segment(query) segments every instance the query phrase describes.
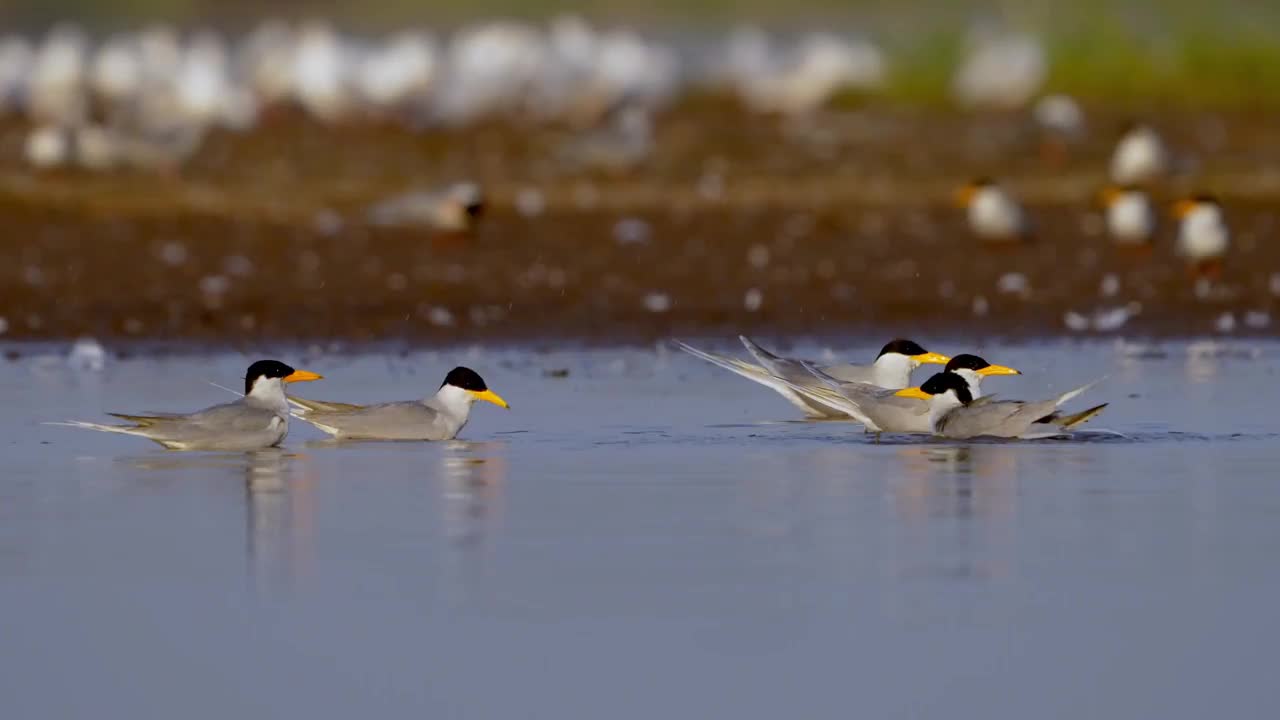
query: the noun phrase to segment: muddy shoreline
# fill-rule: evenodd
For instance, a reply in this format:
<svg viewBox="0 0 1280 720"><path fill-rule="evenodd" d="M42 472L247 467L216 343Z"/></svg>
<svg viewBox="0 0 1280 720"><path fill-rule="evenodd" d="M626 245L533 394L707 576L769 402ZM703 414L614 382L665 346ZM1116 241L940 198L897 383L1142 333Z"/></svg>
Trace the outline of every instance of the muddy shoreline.
<svg viewBox="0 0 1280 720"><path fill-rule="evenodd" d="M0 126L0 214L7 232L0 246L0 311L6 340L43 340L79 336L205 343L340 340L410 342L566 339L615 342L743 331L820 336L879 336L904 332L994 337L1118 334L1164 336L1222 334L1268 335L1280 288L1280 254L1273 239L1280 198L1280 134L1254 116L1183 115L1161 118L1180 155L1181 172L1155 193L1163 201L1203 186L1225 198L1236 241L1220 282L1197 289L1174 254L1169 224L1149 254L1120 251L1102 234L1096 202L1115 117L1094 120L1095 134L1063 155L1050 155L1026 118L878 110L835 113L805 126L705 107L673 113L660 121L655 152L637 164L621 167L566 160L580 136L557 128L484 127L462 132L414 132L384 125L326 129L285 116L250 135L215 136L186 168L167 174L32 172L21 163L22 125ZM385 197L458 179L477 179L488 193L488 212L474 233L448 235L417 227L383 227L369 221L367 207ZM998 173L1027 202L1037 227L1035 242L1009 251L979 247L948 200L952 187L977 173Z"/></svg>

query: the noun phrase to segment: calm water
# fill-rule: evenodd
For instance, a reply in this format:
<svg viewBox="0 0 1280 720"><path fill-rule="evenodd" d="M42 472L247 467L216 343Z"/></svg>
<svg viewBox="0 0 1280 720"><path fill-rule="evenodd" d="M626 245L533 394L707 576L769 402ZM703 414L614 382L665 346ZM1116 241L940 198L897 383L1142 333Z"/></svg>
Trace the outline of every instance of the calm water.
<svg viewBox="0 0 1280 720"><path fill-rule="evenodd" d="M450 717L509 718L803 717L1142 718L1262 717L1280 703L1274 668L1280 600L1280 436L1271 411L1280 345L1236 345L1223 355L1176 343L1137 358L1108 345L980 348L989 360L1022 368L1027 376L988 381L991 392L1029 398L1109 374L1085 400L1113 401L1092 427L1126 434L1033 443L870 442L847 424L790 422L794 411L771 392L682 355L633 349L543 354L517 351L315 358L296 363L330 378L303 388L313 397L343 400L401 399L432 391L452 363L474 366L516 409L477 407L463 443L324 445L320 433L296 423L285 449L246 456L172 454L138 439L38 425L43 420L99 417L102 410L194 409L230 397L204 381L235 385L248 360L236 355L117 361L100 374L71 372L53 359L0 364L6 470L0 478L0 687L6 718Z"/></svg>

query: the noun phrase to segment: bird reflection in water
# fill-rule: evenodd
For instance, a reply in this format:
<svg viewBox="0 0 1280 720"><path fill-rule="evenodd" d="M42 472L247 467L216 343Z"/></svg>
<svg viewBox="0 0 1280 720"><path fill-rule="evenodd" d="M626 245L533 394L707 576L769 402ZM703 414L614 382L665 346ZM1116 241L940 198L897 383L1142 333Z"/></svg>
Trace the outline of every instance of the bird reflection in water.
<svg viewBox="0 0 1280 720"><path fill-rule="evenodd" d="M257 588L289 586L310 571L315 502L314 480L307 471L307 465L299 460L306 457L275 448L245 454L243 467L247 523L247 547L250 578Z"/></svg>
<svg viewBox="0 0 1280 720"><path fill-rule="evenodd" d="M180 478L211 477L219 483L232 478L241 478L243 483L246 532L247 570L251 584L260 588L265 584L285 588L310 571L315 509L315 483L304 456L275 447L242 454L221 453L205 454L170 453L123 459L133 467L147 472L142 479L156 487L174 485Z"/></svg>
<svg viewBox="0 0 1280 720"><path fill-rule="evenodd" d="M902 446L899 451L902 474L893 484L892 499L896 511L903 520L899 569L907 574L945 577L988 578L1005 576L1013 565L1014 537L1018 495L1018 462L1020 455L1016 448L994 443L938 447Z"/></svg>
<svg viewBox="0 0 1280 720"><path fill-rule="evenodd" d="M478 548L483 546L492 530L501 521L503 493L506 481L507 466L506 459L497 452L503 447L501 443L456 441L449 443L446 451L439 454L444 533L453 545L462 548Z"/></svg>
<svg viewBox="0 0 1280 720"><path fill-rule="evenodd" d="M1188 382L1198 384L1213 381L1219 373L1221 347L1210 341L1193 343L1187 348L1184 369L1185 376Z"/></svg>
<svg viewBox="0 0 1280 720"><path fill-rule="evenodd" d="M899 512L908 518L1010 515L1016 509L1018 452L996 443L989 444L946 446L901 446L898 453L901 459L902 476L895 482L893 495Z"/></svg>
<svg viewBox="0 0 1280 720"><path fill-rule="evenodd" d="M500 532L503 518L508 464L504 454L504 443L452 441L446 444L438 455L439 463L438 482L442 532L447 542L442 548L443 555L440 559L446 573L443 591L450 596L449 602L458 606L471 606L488 603L485 589L494 539Z"/></svg>

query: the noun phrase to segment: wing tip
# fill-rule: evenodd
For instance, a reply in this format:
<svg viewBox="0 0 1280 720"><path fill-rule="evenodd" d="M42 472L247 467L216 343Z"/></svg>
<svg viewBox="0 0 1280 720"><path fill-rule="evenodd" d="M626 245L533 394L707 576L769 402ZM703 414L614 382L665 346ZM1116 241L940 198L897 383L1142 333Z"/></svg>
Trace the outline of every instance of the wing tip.
<svg viewBox="0 0 1280 720"><path fill-rule="evenodd" d="M1060 406L1070 400L1075 398L1084 393L1108 379L1108 376L1103 376L1093 381L1062 394L1055 405Z"/></svg>
<svg viewBox="0 0 1280 720"><path fill-rule="evenodd" d="M771 363L778 360L779 356L767 350L747 336L743 335L739 335L739 340L753 357L764 366L768 366Z"/></svg>
<svg viewBox="0 0 1280 720"><path fill-rule="evenodd" d="M1074 414L1065 417L1060 421L1059 426L1064 430L1073 428L1079 425L1083 424L1099 414L1110 404L1108 403L1103 403Z"/></svg>

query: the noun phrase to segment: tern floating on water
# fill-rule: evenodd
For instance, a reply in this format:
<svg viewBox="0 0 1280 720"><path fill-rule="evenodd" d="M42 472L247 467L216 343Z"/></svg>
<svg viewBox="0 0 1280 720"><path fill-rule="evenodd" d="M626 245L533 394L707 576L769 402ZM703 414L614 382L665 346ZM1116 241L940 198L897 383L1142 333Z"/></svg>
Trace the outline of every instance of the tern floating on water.
<svg viewBox="0 0 1280 720"><path fill-rule="evenodd" d="M134 424L128 425L111 425L77 421L52 423L100 431L144 437L172 450L245 451L275 446L284 440L288 431L289 410L283 384L321 379L320 375L303 370L297 370L279 361L261 359L248 368L245 378L245 395L238 400L187 414L154 414L144 415L107 413Z"/></svg>
<svg viewBox="0 0 1280 720"><path fill-rule="evenodd" d="M695 356L736 373L776 391L811 418L838 418L845 414L823 403L808 398L794 389L788 382L804 383L813 381L813 376L806 367L806 361L780 357L769 352L745 336L739 336L740 340L760 364L758 365L721 355L705 352L681 342L677 343L680 348ZM923 364L945 364L950 359L946 356L930 352L911 340L898 339L889 342L881 350L874 363L867 365L840 364L819 368L827 375L842 382L865 383L885 389L901 389L909 386L911 372Z"/></svg>
<svg viewBox="0 0 1280 720"><path fill-rule="evenodd" d="M895 390L879 388L868 384L841 382L807 362L803 364L811 374L810 379L797 382L786 381L792 389L807 399L820 404L863 424L869 433L931 433L930 402L916 397L904 397ZM1005 366L995 365L976 355L961 354L951 358L943 372L953 373L964 379L972 399L981 398L982 378L998 375L1019 375L1021 371Z"/></svg>
<svg viewBox="0 0 1280 720"><path fill-rule="evenodd" d="M293 415L340 440L418 440L433 441L454 439L467 423L472 405L479 399L509 409L508 403L488 388L481 376L470 368L458 367L450 371L435 396L419 400L363 405L311 400L294 397L288 398L298 409Z"/></svg>
<svg viewBox="0 0 1280 720"><path fill-rule="evenodd" d="M948 438L963 439L985 436L989 437L1030 439L1060 436L1098 414L1107 404L1098 405L1076 414L1063 414L1058 411L1059 406L1088 390L1100 381L1093 382L1062 394L1053 399L1035 402L998 400L993 397L974 398L964 377L954 372L937 373L918 388L905 389L897 392L898 397L923 399L929 401L929 421L933 434Z"/></svg>

